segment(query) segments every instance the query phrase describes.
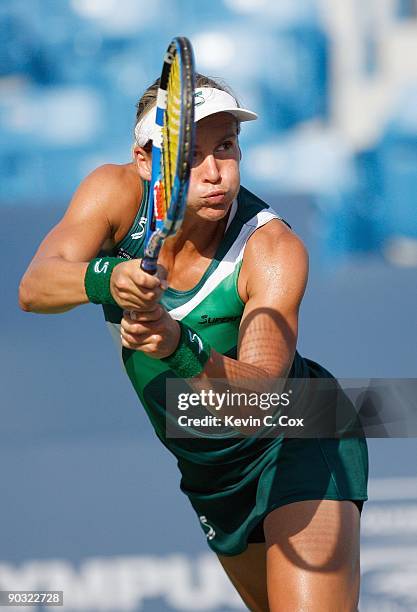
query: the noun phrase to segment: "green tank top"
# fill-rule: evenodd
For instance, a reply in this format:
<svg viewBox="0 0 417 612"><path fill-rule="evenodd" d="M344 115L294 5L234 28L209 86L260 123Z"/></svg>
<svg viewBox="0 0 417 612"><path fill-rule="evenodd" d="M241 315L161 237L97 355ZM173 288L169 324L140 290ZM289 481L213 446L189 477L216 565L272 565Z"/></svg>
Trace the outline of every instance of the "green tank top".
<svg viewBox="0 0 417 612"><path fill-rule="evenodd" d="M233 204L224 236L213 259L200 280L193 289L182 291L168 288L160 301L174 319L182 321L195 330L218 352L236 359L239 327L245 305L239 295L237 285L246 243L255 230L274 219L282 219L264 202L241 186L237 199ZM247 437L228 429L226 433L208 437L192 438L173 438L166 435L166 384L167 378L177 378L164 362L151 358L143 353L123 348L120 341L120 324L123 312L119 307L104 305L105 319L121 353L124 366L133 386L145 409L160 440L177 457L180 467L188 463L210 465L234 461L236 457L242 458L258 451L276 440ZM115 246L112 255L128 259L143 257L147 211L148 185L131 229L120 243ZM303 378L308 376L306 363L300 355L296 352L289 377Z"/></svg>

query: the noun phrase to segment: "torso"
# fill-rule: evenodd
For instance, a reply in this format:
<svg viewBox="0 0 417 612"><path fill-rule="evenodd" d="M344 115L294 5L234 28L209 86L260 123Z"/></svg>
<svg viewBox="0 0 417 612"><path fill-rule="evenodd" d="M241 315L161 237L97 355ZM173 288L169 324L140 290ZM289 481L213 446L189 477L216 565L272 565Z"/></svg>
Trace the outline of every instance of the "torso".
<svg viewBox="0 0 417 612"><path fill-rule="evenodd" d="M117 251L117 247L123 246L118 255L124 257L129 253L129 257L141 257L143 253L137 249L131 250L127 242L128 235L141 234L144 227L141 221L146 214L143 199L145 187L134 163L128 163L116 167L117 179L122 186L121 199L114 203L111 212L111 222L113 229L113 236L102 244L102 251L106 253ZM178 252L174 259L162 248L158 263L167 269L167 278L170 288L180 291L188 291L195 287L210 265L223 238L228 219L228 215L223 221L218 223L218 230L210 244L201 253L193 249L191 257L187 250ZM247 266L243 265L238 281L238 293L245 304L248 298L246 288ZM142 240L138 241L138 246L142 244ZM272 223L282 223L277 220Z"/></svg>
<svg viewBox="0 0 417 612"><path fill-rule="evenodd" d="M234 217L211 259L201 258L201 270L197 276L194 269L192 275L185 277L181 288L172 285L165 291L161 302L174 319L183 321L208 341L216 351L228 356L236 358L240 322L245 305L239 290L239 280L246 243L253 234L270 223L281 223L278 216L267 205L245 189L241 188ZM166 378L176 376L163 361L153 359L140 351L122 350L123 359L128 375L152 422L158 435L177 457L187 455L187 451L173 440L168 441L165 436L165 403L164 394ZM140 258L143 253L145 235L135 242L130 239L135 225L128 230L126 237L114 248L111 254L128 258ZM105 317L113 336L121 351L119 324L122 316L121 308L104 305ZM144 209L143 199L136 214L136 224ZM174 283L178 282L179 276L174 278Z"/></svg>

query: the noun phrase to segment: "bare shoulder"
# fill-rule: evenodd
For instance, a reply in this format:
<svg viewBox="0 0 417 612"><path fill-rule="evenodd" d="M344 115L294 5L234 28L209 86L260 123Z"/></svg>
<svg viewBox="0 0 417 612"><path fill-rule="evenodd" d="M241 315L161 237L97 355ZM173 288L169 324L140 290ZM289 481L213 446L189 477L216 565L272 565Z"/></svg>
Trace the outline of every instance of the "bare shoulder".
<svg viewBox="0 0 417 612"><path fill-rule="evenodd" d="M241 296L246 298L261 285L268 286L270 292L277 286L285 287L288 281L295 290L297 285L303 294L307 282L308 274L308 252L301 238L281 220L274 219L255 231L249 239L245 249L239 285Z"/></svg>
<svg viewBox="0 0 417 612"><path fill-rule="evenodd" d="M101 204L108 209L120 207L120 202L124 203L136 198L141 192L141 181L134 164L125 164L121 165L111 164L106 164L97 168L93 171L83 180L75 193L70 206L76 206L80 204L97 203Z"/></svg>
<svg viewBox="0 0 417 612"><path fill-rule="evenodd" d="M260 266L273 266L283 264L288 265L288 264L304 266L308 261L308 252L303 242L299 236L282 221L278 219L273 219L254 232L247 242L244 255L244 264Z"/></svg>
<svg viewBox="0 0 417 612"><path fill-rule="evenodd" d="M138 174L136 167L133 163L128 163L124 164L105 164L98 167L87 176L84 182L93 183L97 182L99 183L103 182L108 185L124 183L132 183L137 182Z"/></svg>
<svg viewBox="0 0 417 612"><path fill-rule="evenodd" d="M109 224L112 229L113 239L116 242L122 238L129 229L134 218L142 195L142 183L134 163L120 164L105 164L92 171L82 182L75 193L66 214L67 218L75 217L79 218L89 214L93 208L107 218Z"/></svg>

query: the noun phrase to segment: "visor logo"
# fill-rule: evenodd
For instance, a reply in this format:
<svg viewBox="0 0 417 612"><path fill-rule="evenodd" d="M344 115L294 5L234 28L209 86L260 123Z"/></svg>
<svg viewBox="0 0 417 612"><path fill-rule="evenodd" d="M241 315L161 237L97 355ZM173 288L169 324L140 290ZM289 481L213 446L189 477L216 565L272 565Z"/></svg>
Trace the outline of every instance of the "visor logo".
<svg viewBox="0 0 417 612"><path fill-rule="evenodd" d="M198 91L194 93L194 102L195 106L198 106L204 103L205 101L202 91Z"/></svg>

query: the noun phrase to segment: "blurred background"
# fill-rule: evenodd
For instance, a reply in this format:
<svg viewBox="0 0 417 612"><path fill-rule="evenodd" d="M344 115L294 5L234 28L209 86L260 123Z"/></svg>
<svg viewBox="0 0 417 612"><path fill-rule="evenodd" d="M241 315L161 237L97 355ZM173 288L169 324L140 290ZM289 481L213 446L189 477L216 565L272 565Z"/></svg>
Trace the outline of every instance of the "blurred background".
<svg viewBox="0 0 417 612"><path fill-rule="evenodd" d="M63 315L46 317L19 312L16 299L18 282L43 236L60 219L79 181L99 164L129 162L136 103L146 86L158 76L163 53L172 35L185 34L193 41L198 71L227 80L243 104L259 113L259 121L242 127L242 183L269 202L305 241L311 256L310 282L301 312L299 350L343 378L416 378L417 246L417 0L279 0L213 0L204 3L175 0L2 0L0 7L0 234L7 261L3 264L0 368L2 373L0 471L3 492L0 527L0 589L64 589L65 610L228 611L242 609L217 564L186 498L178 490L179 477L174 461L158 443L122 371L99 309L91 305ZM370 440L370 500L364 507L362 533L362 611L417 610L417 444L415 439Z"/></svg>

